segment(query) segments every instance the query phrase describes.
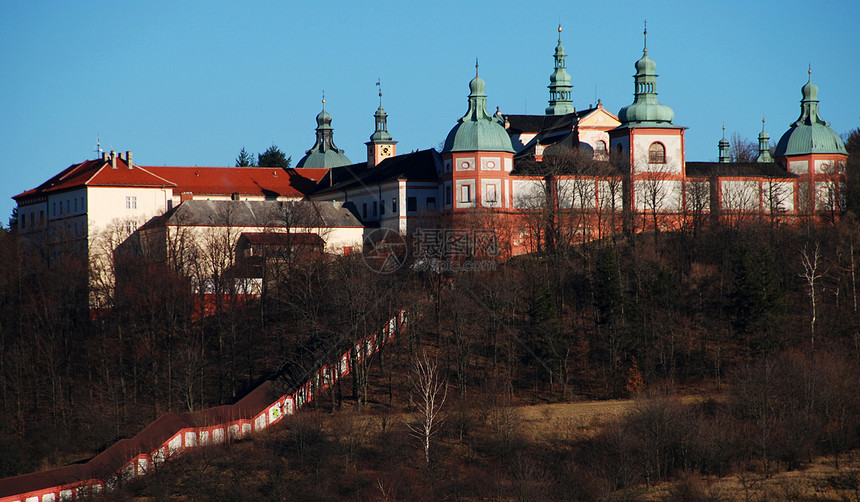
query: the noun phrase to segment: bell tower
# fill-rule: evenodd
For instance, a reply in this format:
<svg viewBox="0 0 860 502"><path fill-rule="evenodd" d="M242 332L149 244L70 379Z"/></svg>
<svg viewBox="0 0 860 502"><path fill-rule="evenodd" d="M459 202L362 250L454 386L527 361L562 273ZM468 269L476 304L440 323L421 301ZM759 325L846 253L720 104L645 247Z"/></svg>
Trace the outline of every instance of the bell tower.
<svg viewBox="0 0 860 502"><path fill-rule="evenodd" d="M367 148L367 167L371 168L377 165L385 159L396 155L396 142L387 130L387 114L382 106L382 94L379 80L376 84L378 88L379 102L379 106L377 110L374 114L375 122L375 131L371 136L369 142L366 142Z"/></svg>

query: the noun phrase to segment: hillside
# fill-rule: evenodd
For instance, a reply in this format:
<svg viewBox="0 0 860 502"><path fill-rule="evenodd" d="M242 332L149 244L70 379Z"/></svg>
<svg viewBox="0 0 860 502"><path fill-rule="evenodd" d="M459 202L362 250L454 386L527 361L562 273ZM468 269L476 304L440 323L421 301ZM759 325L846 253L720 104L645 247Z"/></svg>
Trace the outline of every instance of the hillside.
<svg viewBox="0 0 860 502"><path fill-rule="evenodd" d="M848 217L834 226L785 228L760 219L690 232L662 232L554 248L475 270L443 274L404 266L396 274L376 274L357 257L286 262L259 300L248 302L226 288L217 295L212 315L200 316L185 279L167 263L123 262L113 309L94 318L76 309L82 292L74 288L74 267L23 260L8 237L0 241L5 264L0 280L2 334L0 472L4 477L83 459L140 430L165 412L200 409L233 402L270 377L278 391L287 392L404 307L412 315L408 329L389 347L351 372L270 437L191 454L129 489L129 493L223 499L252 495L269 500L289 491L291 500L376 499L394 489L397 499L597 499L684 482L717 477L774 476L815 465L817 458L829 458L850 476L844 464L860 444L860 346L855 257L860 228ZM409 427L420 400L410 377L425 353L448 392L439 414L446 417L425 458ZM616 409L615 420L589 415L588 408ZM234 484L249 493L230 493Z"/></svg>

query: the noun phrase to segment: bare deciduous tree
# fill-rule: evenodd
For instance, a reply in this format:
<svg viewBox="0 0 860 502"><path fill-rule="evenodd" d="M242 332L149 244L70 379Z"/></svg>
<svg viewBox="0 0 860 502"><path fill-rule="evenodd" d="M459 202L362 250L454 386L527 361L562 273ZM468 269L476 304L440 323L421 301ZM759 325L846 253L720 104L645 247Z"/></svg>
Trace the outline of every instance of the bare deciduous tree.
<svg viewBox="0 0 860 502"><path fill-rule="evenodd" d="M816 281L822 278L823 274L820 269L820 262L821 257L820 246L817 242L814 249L811 253L806 245L801 252L801 260L804 270L801 276L806 282L811 304L810 332L811 338L811 345L814 350L815 336L816 310Z"/></svg>
<svg viewBox="0 0 860 502"><path fill-rule="evenodd" d="M438 433L444 418L442 410L447 396L447 382L442 377L437 362L433 360L424 352L414 363L409 379L418 398L414 400L416 408L417 422L408 424L412 435L421 442L424 454L425 465L429 467L431 460L430 453L431 441Z"/></svg>

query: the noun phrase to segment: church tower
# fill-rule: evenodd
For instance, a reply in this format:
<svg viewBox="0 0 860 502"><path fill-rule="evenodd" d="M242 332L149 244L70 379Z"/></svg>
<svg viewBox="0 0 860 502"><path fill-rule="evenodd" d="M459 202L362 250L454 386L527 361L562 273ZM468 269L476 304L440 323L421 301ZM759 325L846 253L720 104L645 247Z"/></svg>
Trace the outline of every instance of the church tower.
<svg viewBox="0 0 860 502"><path fill-rule="evenodd" d="M565 61L566 55L561 39L562 28L559 24L558 31L558 42L554 56L554 70L550 77L550 85L548 86L550 93L549 105L545 111L546 115L566 115L575 111L571 101L572 91L572 87L571 78L566 69Z"/></svg>
<svg viewBox="0 0 860 502"><path fill-rule="evenodd" d="M396 156L396 142L387 130L387 114L382 106L382 94L380 86L379 93L379 106L377 110L374 114L375 122L375 131L370 137L370 141L366 142L367 148L367 167L371 168L377 165L386 158Z"/></svg>
<svg viewBox="0 0 860 502"><path fill-rule="evenodd" d="M501 122L501 115L492 116L487 109L486 83L478 75L478 66L476 61L476 74L469 84L470 89L468 111L449 132L442 151L443 166L443 208L455 211L476 208L512 208L511 183L509 174L512 170L514 151L510 137Z"/></svg>

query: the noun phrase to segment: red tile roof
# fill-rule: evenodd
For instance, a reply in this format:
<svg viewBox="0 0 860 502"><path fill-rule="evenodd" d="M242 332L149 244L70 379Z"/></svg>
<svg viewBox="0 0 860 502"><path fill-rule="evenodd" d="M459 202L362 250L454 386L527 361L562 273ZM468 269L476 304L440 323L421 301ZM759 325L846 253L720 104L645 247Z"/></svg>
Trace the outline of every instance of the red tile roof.
<svg viewBox="0 0 860 502"><path fill-rule="evenodd" d="M213 167L134 166L130 169L124 160L117 158L117 169L112 168L110 161L98 159L71 165L36 188L17 194L13 199L25 199L45 193L61 191L85 186L156 187L172 187L175 195L186 192L202 195L224 195L236 193L241 195L273 197L283 196L300 198L314 190L316 183L328 173L326 169L304 169Z"/></svg>
<svg viewBox="0 0 860 502"><path fill-rule="evenodd" d="M316 182L328 173L326 169L295 169L238 167L187 167L147 166L145 168L160 176L176 183L175 193L189 192L202 195L227 194L237 193L244 195L282 196L302 197L314 189Z"/></svg>

